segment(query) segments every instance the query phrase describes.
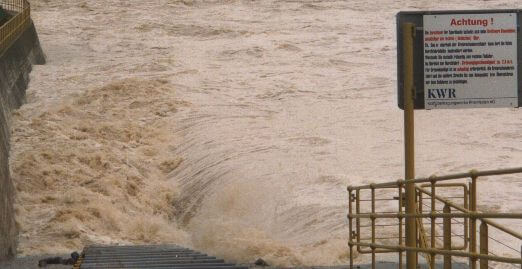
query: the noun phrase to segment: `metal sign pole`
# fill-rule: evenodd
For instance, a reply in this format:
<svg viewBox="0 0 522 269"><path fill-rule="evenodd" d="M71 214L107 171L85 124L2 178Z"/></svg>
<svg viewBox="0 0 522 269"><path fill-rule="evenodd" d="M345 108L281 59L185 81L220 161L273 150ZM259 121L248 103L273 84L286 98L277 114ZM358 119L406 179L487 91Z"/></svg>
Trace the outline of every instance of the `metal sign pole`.
<svg viewBox="0 0 522 269"><path fill-rule="evenodd" d="M403 93L404 97L404 122L405 156L405 173L406 187L405 191L406 197L406 214L416 214L415 191L415 184L409 181L415 179L414 160L414 92L413 49L415 30L415 25L411 23L406 23L402 25L403 43L403 65L404 87ZM405 230L406 238L406 247L416 248L416 221L415 217L407 217ZM407 269L416 269L417 265L416 252L412 250L406 250L406 257Z"/></svg>

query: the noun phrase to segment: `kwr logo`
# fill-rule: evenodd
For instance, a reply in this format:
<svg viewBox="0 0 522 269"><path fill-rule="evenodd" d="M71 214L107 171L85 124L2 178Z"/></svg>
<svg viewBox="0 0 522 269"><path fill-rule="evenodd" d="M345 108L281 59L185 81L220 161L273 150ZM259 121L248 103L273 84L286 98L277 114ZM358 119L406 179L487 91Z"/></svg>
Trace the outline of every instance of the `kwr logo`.
<svg viewBox="0 0 522 269"><path fill-rule="evenodd" d="M445 99L456 98L455 89L428 89L428 99Z"/></svg>

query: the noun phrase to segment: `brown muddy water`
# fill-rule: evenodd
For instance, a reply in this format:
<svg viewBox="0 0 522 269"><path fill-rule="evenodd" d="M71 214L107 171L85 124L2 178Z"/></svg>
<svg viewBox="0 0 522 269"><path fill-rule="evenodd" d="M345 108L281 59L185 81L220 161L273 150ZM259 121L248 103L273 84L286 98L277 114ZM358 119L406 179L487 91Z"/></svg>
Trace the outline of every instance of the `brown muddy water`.
<svg viewBox="0 0 522 269"><path fill-rule="evenodd" d="M34 68L28 93L28 102L14 115L11 160L11 169L17 190L17 221L21 229L19 255L72 252L90 243L119 244L173 242L240 262L251 262L260 257L276 265L334 265L348 263L346 186L395 180L403 176L402 115L396 104L396 65L395 14L401 10L505 8L520 8L519 1L446 1L234 0L193 1L157 0L126 1L116 0L34 0L32 14L49 63ZM480 169L490 169L520 166L522 158L522 113L515 109L419 111L417 115L417 174L423 176ZM512 176L483 180L480 184L481 202L494 204L494 211L522 212L522 181ZM367 262L369 257L362 256L358 261Z"/></svg>

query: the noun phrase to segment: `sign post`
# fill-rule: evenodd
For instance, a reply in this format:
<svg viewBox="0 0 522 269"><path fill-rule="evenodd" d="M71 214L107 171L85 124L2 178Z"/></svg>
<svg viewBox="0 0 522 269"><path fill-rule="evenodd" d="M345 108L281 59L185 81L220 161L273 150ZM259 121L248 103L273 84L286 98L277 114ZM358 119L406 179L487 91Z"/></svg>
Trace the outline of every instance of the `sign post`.
<svg viewBox="0 0 522 269"><path fill-rule="evenodd" d="M403 59L404 67L403 71L404 77L404 129L405 151L405 174L406 186L405 190L406 200L406 214L416 214L415 191L414 183L408 181L415 179L414 152L414 79L413 54L415 30L415 25L411 23L406 23L402 25L403 45ZM415 217L406 217L406 246L416 248L416 221ZM406 254L407 269L416 269L417 263L416 251L408 250Z"/></svg>

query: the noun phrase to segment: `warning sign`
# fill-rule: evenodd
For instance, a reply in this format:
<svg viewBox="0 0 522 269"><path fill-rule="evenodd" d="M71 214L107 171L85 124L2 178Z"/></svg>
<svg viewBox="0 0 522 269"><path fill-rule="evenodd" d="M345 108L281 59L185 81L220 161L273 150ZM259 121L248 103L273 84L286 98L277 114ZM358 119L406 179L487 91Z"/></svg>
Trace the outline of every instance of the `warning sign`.
<svg viewBox="0 0 522 269"><path fill-rule="evenodd" d="M517 60L517 29L515 13L492 13L488 14L423 15L424 47L424 96L426 109L447 108L505 107L518 107Z"/></svg>

